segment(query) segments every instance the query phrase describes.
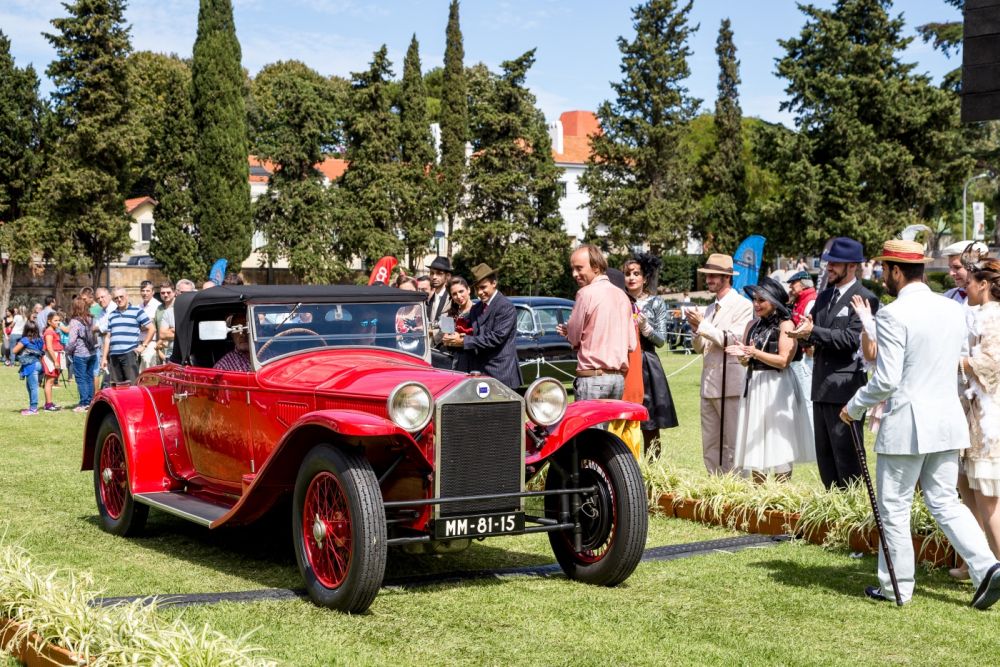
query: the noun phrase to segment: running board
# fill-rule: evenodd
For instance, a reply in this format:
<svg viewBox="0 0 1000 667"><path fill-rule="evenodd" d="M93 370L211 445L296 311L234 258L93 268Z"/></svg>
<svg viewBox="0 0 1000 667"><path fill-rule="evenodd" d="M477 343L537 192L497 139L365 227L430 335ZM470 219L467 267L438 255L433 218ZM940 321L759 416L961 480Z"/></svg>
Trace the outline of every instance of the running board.
<svg viewBox="0 0 1000 667"><path fill-rule="evenodd" d="M152 493L137 494L133 497L136 501L191 521L205 527L211 528L213 523L227 514L232 508L204 500L183 492L156 492Z"/></svg>

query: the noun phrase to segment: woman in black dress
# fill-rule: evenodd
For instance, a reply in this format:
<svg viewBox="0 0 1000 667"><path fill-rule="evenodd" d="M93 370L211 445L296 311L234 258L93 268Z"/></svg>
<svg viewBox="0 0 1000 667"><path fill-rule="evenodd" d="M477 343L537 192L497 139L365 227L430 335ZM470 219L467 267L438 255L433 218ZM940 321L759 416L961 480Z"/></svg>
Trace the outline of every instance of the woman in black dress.
<svg viewBox="0 0 1000 667"><path fill-rule="evenodd" d="M635 300L639 313L637 319L639 325L643 364L644 404L649 413L649 419L641 424L646 452L652 447L659 454L659 443L653 446L653 441L659 439L660 429L677 427L678 421L668 382L656 350L665 344L669 314L666 305L656 293L657 278L661 262L659 258L645 252L628 258L623 266L627 290Z"/></svg>

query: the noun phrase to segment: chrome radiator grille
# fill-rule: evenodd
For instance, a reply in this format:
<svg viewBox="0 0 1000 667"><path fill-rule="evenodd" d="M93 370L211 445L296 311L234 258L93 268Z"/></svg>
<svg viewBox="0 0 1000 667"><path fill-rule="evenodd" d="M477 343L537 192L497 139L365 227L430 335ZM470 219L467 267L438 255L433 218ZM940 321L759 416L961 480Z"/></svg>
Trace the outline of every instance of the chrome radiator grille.
<svg viewBox="0 0 1000 667"><path fill-rule="evenodd" d="M449 403L439 406L437 429L438 445L437 489L439 498L521 492L523 486L523 450L524 426L521 401L515 400L495 400L464 403ZM438 513L441 517L510 511L521 508L521 498L511 498L440 505Z"/></svg>

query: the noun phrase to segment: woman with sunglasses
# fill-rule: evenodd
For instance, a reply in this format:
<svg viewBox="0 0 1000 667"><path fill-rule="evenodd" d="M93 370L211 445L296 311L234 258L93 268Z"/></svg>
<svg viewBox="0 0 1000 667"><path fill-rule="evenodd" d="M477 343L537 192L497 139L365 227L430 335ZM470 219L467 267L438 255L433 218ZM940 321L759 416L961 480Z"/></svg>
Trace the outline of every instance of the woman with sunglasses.
<svg viewBox="0 0 1000 667"><path fill-rule="evenodd" d="M749 472L755 481L762 482L769 474L784 480L791 476L793 462L815 461L815 451L813 430L803 403L796 390L795 380L787 366L798 356L797 342L787 335L793 328L787 293L777 281L765 276L758 285L748 286L743 289L752 300L755 317L748 325L744 337L744 342L728 346L725 352L736 357L748 369L745 389L740 404L737 441L734 460L735 468Z"/></svg>

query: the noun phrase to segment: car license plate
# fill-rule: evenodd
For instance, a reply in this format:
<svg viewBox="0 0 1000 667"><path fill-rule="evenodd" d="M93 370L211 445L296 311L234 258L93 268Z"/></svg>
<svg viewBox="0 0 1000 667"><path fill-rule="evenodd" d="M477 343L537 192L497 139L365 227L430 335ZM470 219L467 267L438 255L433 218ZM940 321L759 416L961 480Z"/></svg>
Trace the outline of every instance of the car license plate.
<svg viewBox="0 0 1000 667"><path fill-rule="evenodd" d="M523 511L461 517L438 518L434 523L435 539L441 539L491 536L523 533L525 524Z"/></svg>

